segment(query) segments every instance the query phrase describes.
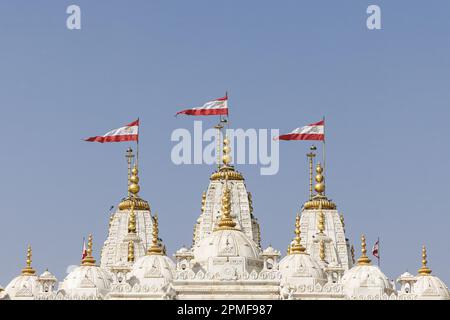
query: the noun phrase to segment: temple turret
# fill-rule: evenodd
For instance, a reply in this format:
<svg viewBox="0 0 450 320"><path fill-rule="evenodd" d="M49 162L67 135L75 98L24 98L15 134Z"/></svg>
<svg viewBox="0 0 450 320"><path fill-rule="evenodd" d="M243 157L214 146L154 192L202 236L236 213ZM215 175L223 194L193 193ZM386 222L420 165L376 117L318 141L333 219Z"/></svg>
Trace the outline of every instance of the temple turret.
<svg viewBox="0 0 450 320"><path fill-rule="evenodd" d="M152 221L150 207L149 203L140 197L139 193L141 189L140 184L139 171L136 161L133 165L134 154L130 147L126 152L126 156L128 167L128 191L127 195L120 203L116 212L112 215L110 220L108 237L105 242L101 254L101 267L111 270L113 268L117 269L129 264L130 260L129 256L130 246L130 241L133 245L133 251L134 261L140 257L145 255L147 250L151 245Z"/></svg>

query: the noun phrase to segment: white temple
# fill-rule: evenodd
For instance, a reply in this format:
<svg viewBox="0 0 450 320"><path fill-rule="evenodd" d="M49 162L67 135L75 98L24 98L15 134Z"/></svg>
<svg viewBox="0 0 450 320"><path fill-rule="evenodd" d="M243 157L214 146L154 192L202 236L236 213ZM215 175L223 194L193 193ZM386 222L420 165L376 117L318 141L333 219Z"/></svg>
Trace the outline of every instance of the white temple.
<svg viewBox="0 0 450 320"><path fill-rule="evenodd" d="M138 196L140 190L137 163L132 168L132 150L127 150L128 166L128 196L121 201L116 212L111 216L108 236L102 247L99 265L93 257L93 238L89 237L87 252L80 265L68 274L60 284L48 270L38 276L32 266L32 249L28 248L26 266L4 289L0 286L0 300L13 299L57 300L140 299L340 299L384 300L450 299L449 288L427 268L426 247L422 247L422 265L416 276L405 272L398 279L399 291L395 287L377 266L372 264L366 253L366 238L361 236L361 256L355 262L354 249L346 237L343 215L339 213L336 206L325 194L324 170L319 162L316 166L315 187L313 181L314 153L308 154L310 162L310 197L295 218L294 239L288 246L287 254L281 258L281 252L271 247L261 248L260 226L253 212L251 193L247 191L243 175L231 165L229 140L225 137L221 165L211 176L208 189L203 193L201 213L194 226L193 242L190 248L181 248L171 257L167 256L165 245L159 237L158 218L151 212L149 203Z"/></svg>

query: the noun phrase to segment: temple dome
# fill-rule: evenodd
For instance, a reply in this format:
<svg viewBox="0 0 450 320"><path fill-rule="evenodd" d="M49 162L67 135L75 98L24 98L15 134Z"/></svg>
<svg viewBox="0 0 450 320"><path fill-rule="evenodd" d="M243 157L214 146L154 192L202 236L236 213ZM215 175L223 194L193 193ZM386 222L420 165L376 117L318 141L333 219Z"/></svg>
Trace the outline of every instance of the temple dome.
<svg viewBox="0 0 450 320"><path fill-rule="evenodd" d="M31 275L21 274L13 279L10 283L6 286L5 291L11 299L33 299L35 295L37 295L39 291L39 284L37 275Z"/></svg>
<svg viewBox="0 0 450 320"><path fill-rule="evenodd" d="M437 299L450 300L450 293L444 282L437 277L432 275L419 275L416 277L416 281L413 286L413 293L417 294L419 299Z"/></svg>
<svg viewBox="0 0 450 320"><path fill-rule="evenodd" d="M357 265L345 272L341 280L345 294L349 297L354 297L359 298L363 295L365 297L369 295L376 296L374 295L391 294L393 291L392 285L389 280L377 266L369 265Z"/></svg>
<svg viewBox="0 0 450 320"><path fill-rule="evenodd" d="M225 257L229 256L238 257L243 257L251 259L259 259L260 257L261 250L255 242L249 238L242 232L234 229L225 230L218 230L214 232L208 237L201 240L194 248L194 256L196 261L200 262L207 261L209 257Z"/></svg>
<svg viewBox="0 0 450 320"><path fill-rule="evenodd" d="M174 262L168 257L164 255L154 254L156 255L146 255L139 258L134 264L131 271L130 276L130 280L138 281L140 285L157 285L164 284L168 282L172 281L176 266Z"/></svg>
<svg viewBox="0 0 450 320"><path fill-rule="evenodd" d="M84 295L93 296L91 295L99 296L97 295L105 296L109 291L113 280L111 274L98 266L82 265L76 268L66 276L61 286L61 290L66 294L71 295L78 295L82 296Z"/></svg>
<svg viewBox="0 0 450 320"><path fill-rule="evenodd" d="M290 254L285 257L280 261L279 265L279 269L281 274L284 279L293 278L291 277L302 278L310 278L315 281L325 283L327 278L324 272L317 261L308 254L304 253L299 254Z"/></svg>

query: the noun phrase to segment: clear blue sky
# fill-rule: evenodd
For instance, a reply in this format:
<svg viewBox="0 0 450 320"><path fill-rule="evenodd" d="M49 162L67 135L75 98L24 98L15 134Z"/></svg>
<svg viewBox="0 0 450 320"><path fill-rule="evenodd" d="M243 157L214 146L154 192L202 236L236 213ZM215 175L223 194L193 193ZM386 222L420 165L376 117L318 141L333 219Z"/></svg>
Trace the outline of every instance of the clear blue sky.
<svg viewBox="0 0 450 320"><path fill-rule="evenodd" d="M4 286L24 267L27 243L33 244L33 265L40 273L48 267L62 281L67 266L79 263L82 237L90 232L94 234L94 251L96 259L107 234L109 206L117 204L126 192L125 144L100 145L82 142L80 138L102 133L140 117L142 121L141 154L141 194L159 214L161 235L171 254L182 245L191 243L193 225L200 212L201 193L207 188L212 167L206 165L176 166L170 161L171 133L177 127L192 129L192 118L174 118L174 113L183 107L200 103L230 91L233 128L279 128L283 133L326 116L328 121L327 190L345 216L347 235L359 252L359 235L364 232L371 246L379 235L381 239L382 268L389 278L396 278L407 269L414 274L420 266L421 244L428 245L430 269L450 285L449 215L448 190L450 151L448 145L450 50L450 1L318 1L137 1L11 1L0 2L0 104L2 133L0 167L0 262L0 284ZM294 215L308 196L307 143L281 143L280 172L274 176L260 176L258 165L242 165L237 168L245 174L247 187L253 194L255 214L261 223L263 246L271 244L283 252L293 235ZM381 5L383 31L369 31L366 27L366 9L369 4ZM66 30L66 7L76 3L82 8L82 31ZM214 124L213 119L205 119L205 126Z"/></svg>

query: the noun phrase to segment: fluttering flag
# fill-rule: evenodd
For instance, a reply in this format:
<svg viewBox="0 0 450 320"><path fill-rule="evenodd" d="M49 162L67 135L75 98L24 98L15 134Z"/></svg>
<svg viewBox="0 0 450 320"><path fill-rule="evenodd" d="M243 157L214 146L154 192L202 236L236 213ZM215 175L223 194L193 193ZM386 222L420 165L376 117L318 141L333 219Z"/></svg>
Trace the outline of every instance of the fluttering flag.
<svg viewBox="0 0 450 320"><path fill-rule="evenodd" d="M378 259L380 259L379 252L379 238L375 243L372 249L372 255L376 257Z"/></svg>
<svg viewBox="0 0 450 320"><path fill-rule="evenodd" d="M83 242L82 257L82 261L87 255L87 251L86 247L85 238L83 238Z"/></svg>
<svg viewBox="0 0 450 320"><path fill-rule="evenodd" d="M183 110L177 113L176 115L184 114L185 115L199 116L220 115L228 115L228 97L226 94L224 97L209 101L202 106Z"/></svg>
<svg viewBox="0 0 450 320"><path fill-rule="evenodd" d="M282 135L274 140L312 140L325 141L324 125L325 127L325 119L316 123L310 124L301 128L297 128L290 133Z"/></svg>
<svg viewBox="0 0 450 320"><path fill-rule="evenodd" d="M96 136L85 139L85 141L92 142L100 142L98 143L112 142L139 141L139 119L127 125L110 131L102 136Z"/></svg>

